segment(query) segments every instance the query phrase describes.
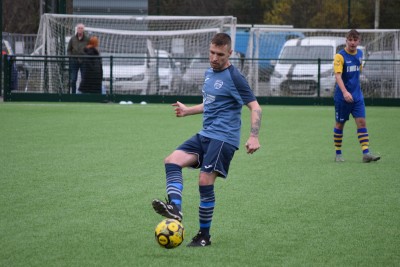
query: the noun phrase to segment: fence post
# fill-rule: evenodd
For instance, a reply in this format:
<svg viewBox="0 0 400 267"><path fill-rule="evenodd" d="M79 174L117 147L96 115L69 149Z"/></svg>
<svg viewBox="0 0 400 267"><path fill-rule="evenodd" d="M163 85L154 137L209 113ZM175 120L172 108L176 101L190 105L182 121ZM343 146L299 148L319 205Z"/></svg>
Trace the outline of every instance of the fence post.
<svg viewBox="0 0 400 267"><path fill-rule="evenodd" d="M10 59L8 55L4 55L3 57L2 55L4 65L3 70L4 76L3 83L4 97L4 101L7 101L10 97L10 75L11 71L10 68L11 64L10 63Z"/></svg>
<svg viewBox="0 0 400 267"><path fill-rule="evenodd" d="M318 74L317 79L317 97L320 98L320 87L321 83L320 85L321 73L321 60L322 59L318 58L318 72L317 76Z"/></svg>
<svg viewBox="0 0 400 267"><path fill-rule="evenodd" d="M1 59L0 66L0 96L4 95L3 94L2 91L3 93L3 77L4 63L5 59L4 61L4 57L1 53L1 56L0 61ZM4 93L5 95L5 92Z"/></svg>
<svg viewBox="0 0 400 267"><path fill-rule="evenodd" d="M2 92L3 90L2 85L3 67L3 56L1 52L0 72L0 96L2 96ZM0 25L3 32L3 24L2 26L3 18L3 0L0 4ZM1 32L0 38L0 42L3 46L3 35ZM4 94L5 96L5 91Z"/></svg>
<svg viewBox="0 0 400 267"><path fill-rule="evenodd" d="M113 95L113 57L111 54L110 59L110 95Z"/></svg>

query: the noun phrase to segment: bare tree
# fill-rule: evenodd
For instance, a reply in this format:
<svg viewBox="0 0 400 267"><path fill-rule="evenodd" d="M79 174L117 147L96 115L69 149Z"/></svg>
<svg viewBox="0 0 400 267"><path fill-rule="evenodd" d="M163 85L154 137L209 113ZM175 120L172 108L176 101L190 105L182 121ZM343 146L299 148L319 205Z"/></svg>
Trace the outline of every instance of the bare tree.
<svg viewBox="0 0 400 267"><path fill-rule="evenodd" d="M20 33L37 33L38 28L40 19L40 0L32 0L28 1L22 0L3 0L3 12L2 16L3 20L3 32Z"/></svg>
<svg viewBox="0 0 400 267"><path fill-rule="evenodd" d="M55 1L35 0L2 0L2 17L3 21L2 26L2 30L3 32L28 34L37 33L39 25L41 12L40 7L40 1L42 1L43 12L45 12L46 8L43 4L53 4L58 5L65 1L67 15L72 13L73 0L59 0ZM57 10L58 6L47 6L47 9Z"/></svg>

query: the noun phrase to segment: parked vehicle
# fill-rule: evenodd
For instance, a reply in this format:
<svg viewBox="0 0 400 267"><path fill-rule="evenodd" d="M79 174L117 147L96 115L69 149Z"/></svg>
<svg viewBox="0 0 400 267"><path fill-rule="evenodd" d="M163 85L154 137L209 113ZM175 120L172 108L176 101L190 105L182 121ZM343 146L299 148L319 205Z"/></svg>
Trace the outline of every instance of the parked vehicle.
<svg viewBox="0 0 400 267"><path fill-rule="evenodd" d="M175 61L167 51L161 50L156 50L156 56L159 60L155 62L155 66L158 70L159 86L158 93L167 93L180 92L182 85L182 75L180 67L180 64Z"/></svg>
<svg viewBox="0 0 400 267"><path fill-rule="evenodd" d="M205 57L197 56L191 60L190 63L186 69L184 74L183 77L183 89L187 92L198 94L200 94L202 90L202 85L203 87L205 73L208 68L210 68L210 65L208 57Z"/></svg>
<svg viewBox="0 0 400 267"><path fill-rule="evenodd" d="M394 90L396 79L399 79L400 75L400 62L395 60L395 55L393 51L377 51L375 52L371 52L366 58L363 68L361 76L361 84L363 91L365 97L374 97L372 96L386 97L390 96Z"/></svg>
<svg viewBox="0 0 400 267"><path fill-rule="evenodd" d="M322 36L320 37L309 37L298 39L293 39L289 40L284 44L270 81L271 95L276 96L317 96L318 84L318 75L320 72L320 96L332 96L335 85L335 79L333 71L333 59L336 53L345 47L346 43L346 39L341 37L332 37ZM318 59L321 59L321 63L318 67Z"/></svg>
<svg viewBox="0 0 400 267"><path fill-rule="evenodd" d="M302 32L290 31L285 32L263 31L257 31L253 32L247 31L242 31L238 30L236 33L236 37L235 50L248 58L257 58L259 65L259 79L264 81L268 81L273 71L274 66L270 60L278 58L282 48L287 40L298 38L305 38L304 34ZM250 35L254 39L252 40L253 48L249 47Z"/></svg>
<svg viewBox="0 0 400 267"><path fill-rule="evenodd" d="M144 53L139 54L113 54L113 59L112 64L107 58L103 58L103 78L104 84L107 90L110 90L110 86L111 78L112 76L112 84L114 92L119 92L124 91L127 93L135 93L146 94L147 89L149 81L150 73L150 65L148 56ZM107 57L111 55L106 54L102 54L103 57Z"/></svg>
<svg viewBox="0 0 400 267"><path fill-rule="evenodd" d="M113 82L113 90L122 93L145 94L170 93L180 90L182 82L182 77L180 69L178 65L167 51L161 50L155 52L155 57L150 57L147 53L133 54L113 54L112 72ZM103 79L106 89L110 90L111 65L108 59L109 54L102 54L103 58ZM158 78L157 75L157 68L158 70ZM157 84L157 77L159 82Z"/></svg>

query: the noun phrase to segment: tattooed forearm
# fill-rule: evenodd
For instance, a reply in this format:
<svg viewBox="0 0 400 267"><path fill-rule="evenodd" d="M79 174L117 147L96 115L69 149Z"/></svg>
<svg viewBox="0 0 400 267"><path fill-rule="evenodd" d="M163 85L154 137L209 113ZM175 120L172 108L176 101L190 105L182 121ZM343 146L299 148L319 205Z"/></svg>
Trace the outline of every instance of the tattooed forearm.
<svg viewBox="0 0 400 267"><path fill-rule="evenodd" d="M252 113L253 117L252 115L251 135L254 136L258 136L261 124L262 115L262 111L260 110L253 110Z"/></svg>

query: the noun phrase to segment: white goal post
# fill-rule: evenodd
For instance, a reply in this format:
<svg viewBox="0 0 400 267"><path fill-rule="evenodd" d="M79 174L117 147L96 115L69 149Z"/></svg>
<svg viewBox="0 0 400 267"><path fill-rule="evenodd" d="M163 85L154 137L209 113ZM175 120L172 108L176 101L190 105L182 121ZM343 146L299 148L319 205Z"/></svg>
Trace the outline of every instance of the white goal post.
<svg viewBox="0 0 400 267"><path fill-rule="evenodd" d="M198 46L204 44L204 38L206 42L210 41L209 36L203 37L200 33L211 32L229 32L234 40L236 29L236 18L231 16L135 16L85 15L76 15L44 14L41 18L34 54L41 55L65 55L66 39L75 34L75 26L79 23L83 23L88 34L100 35L100 51L107 53L126 53L127 50L138 51L143 47L143 39L151 37L154 48L172 52L171 37L178 38L183 35L189 40L184 43L186 51L183 51L182 56L191 56L192 51L206 48ZM190 37L191 32L194 36Z"/></svg>
<svg viewBox="0 0 400 267"><path fill-rule="evenodd" d="M156 56L156 51L166 51L176 58L190 58L200 55L208 56L208 46L214 34L220 32L226 32L230 34L234 46L236 29L236 18L231 16L121 16L99 15L78 15L44 14L41 19L33 55L60 56L65 56L69 40L76 32L75 28L78 23L84 24L86 32L90 35L96 35L99 39L99 49L102 55L123 55L148 53L151 57ZM65 76L60 76L62 64L55 62L47 62L45 74L48 91L60 92L61 88L66 88Z"/></svg>

